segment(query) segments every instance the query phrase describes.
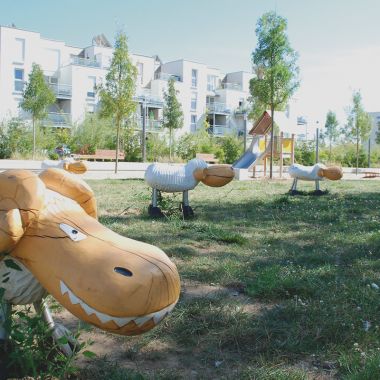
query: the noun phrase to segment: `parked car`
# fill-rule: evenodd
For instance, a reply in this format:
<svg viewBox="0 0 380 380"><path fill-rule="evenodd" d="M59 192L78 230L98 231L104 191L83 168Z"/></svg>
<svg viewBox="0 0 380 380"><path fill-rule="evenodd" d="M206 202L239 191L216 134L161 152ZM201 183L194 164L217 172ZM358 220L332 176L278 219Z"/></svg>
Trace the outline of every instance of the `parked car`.
<svg viewBox="0 0 380 380"><path fill-rule="evenodd" d="M65 144L60 144L62 145L58 145L55 149L55 153L56 153L61 157L67 156L71 154L71 151L69 147Z"/></svg>

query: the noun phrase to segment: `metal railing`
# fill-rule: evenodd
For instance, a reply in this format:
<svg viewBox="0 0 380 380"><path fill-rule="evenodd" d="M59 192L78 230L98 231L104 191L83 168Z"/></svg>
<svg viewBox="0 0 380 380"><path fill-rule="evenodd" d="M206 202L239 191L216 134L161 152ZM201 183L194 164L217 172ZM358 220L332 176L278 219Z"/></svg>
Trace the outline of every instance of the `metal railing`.
<svg viewBox="0 0 380 380"><path fill-rule="evenodd" d="M163 80L167 81L171 79L175 79L173 80L180 82L182 81L180 76L173 74L172 74L161 72L157 73L155 73L154 78L155 79Z"/></svg>
<svg viewBox="0 0 380 380"><path fill-rule="evenodd" d="M225 103L214 102L212 103L207 103L207 105L206 105L208 113L217 113L230 114L231 112L231 111L227 106Z"/></svg>
<svg viewBox="0 0 380 380"><path fill-rule="evenodd" d="M50 83L49 86L53 91L58 98L71 98L72 94L72 87L71 85L63 84L54 84Z"/></svg>
<svg viewBox="0 0 380 380"><path fill-rule="evenodd" d="M139 90L134 98L135 101L146 104L148 106L154 106L160 108L162 108L164 104L163 99L156 96L152 95L151 91L147 90Z"/></svg>
<svg viewBox="0 0 380 380"><path fill-rule="evenodd" d="M212 135L217 136L222 136L227 135L232 133L232 132L231 128L230 128L225 125L213 125L215 126L210 126L209 130Z"/></svg>
<svg viewBox="0 0 380 380"><path fill-rule="evenodd" d="M242 91L242 85L237 83L221 83L221 87L222 89L226 89Z"/></svg>
<svg viewBox="0 0 380 380"><path fill-rule="evenodd" d="M101 63L93 59L83 58L75 56L73 57L71 57L71 63L75 65L90 67L100 68L101 67Z"/></svg>
<svg viewBox="0 0 380 380"><path fill-rule="evenodd" d="M151 131L151 132L155 131L159 131L162 130L163 126L162 124L162 120L156 120L146 119L146 131ZM140 120L139 127L142 128L143 124L143 119L141 118Z"/></svg>
<svg viewBox="0 0 380 380"><path fill-rule="evenodd" d="M46 115L48 116L43 120L43 124L46 125L52 124L55 126L69 126L71 121L71 115L72 114L68 113L50 112Z"/></svg>

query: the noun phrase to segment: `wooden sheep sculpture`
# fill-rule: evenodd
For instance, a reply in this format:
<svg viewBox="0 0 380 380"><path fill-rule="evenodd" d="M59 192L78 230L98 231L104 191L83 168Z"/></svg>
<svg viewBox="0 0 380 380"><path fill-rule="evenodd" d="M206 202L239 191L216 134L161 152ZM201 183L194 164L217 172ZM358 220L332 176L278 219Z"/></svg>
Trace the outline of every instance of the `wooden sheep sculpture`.
<svg viewBox="0 0 380 380"><path fill-rule="evenodd" d="M53 160L46 160L42 161L41 166L43 170L51 168L59 168L71 172L75 174L82 174L86 172L87 168L86 164L82 161L78 161L71 157L57 161Z"/></svg>
<svg viewBox="0 0 380 380"><path fill-rule="evenodd" d="M288 172L290 177L294 178L292 186L290 192L292 194L297 194L297 184L298 180L315 181L316 190L316 194L320 194L322 193L319 186L319 181L323 180L326 178L330 180L340 180L343 175L342 169L336 166L327 167L322 164L318 163L313 166L305 166L298 164L294 164L289 167Z"/></svg>
<svg viewBox="0 0 380 380"><path fill-rule="evenodd" d="M4 289L3 302L7 305L33 304L41 308L55 338L66 335L65 331L55 324L43 300L48 292L61 304L78 318L109 332L124 335L134 335L142 333L154 327L172 310L179 297L180 285L178 273L175 266L160 248L118 235L98 222L95 197L89 186L74 175L60 169L50 168L38 175L26 170L11 170L0 173L0 287ZM65 353L70 353L70 348L66 344ZM6 335L3 329L1 338L5 339Z"/></svg>
<svg viewBox="0 0 380 380"><path fill-rule="evenodd" d="M220 187L225 185L231 181L234 177L234 171L230 165L209 165L203 160L195 158L191 160L185 165L180 165L161 163L155 163L148 166L145 175L145 180L152 189L152 203L149 207L149 216L158 217L164 216L158 206L158 191L165 192L183 192L182 211L185 218L193 216L193 211L189 204L188 191L194 189L200 181L209 186L214 187Z"/></svg>

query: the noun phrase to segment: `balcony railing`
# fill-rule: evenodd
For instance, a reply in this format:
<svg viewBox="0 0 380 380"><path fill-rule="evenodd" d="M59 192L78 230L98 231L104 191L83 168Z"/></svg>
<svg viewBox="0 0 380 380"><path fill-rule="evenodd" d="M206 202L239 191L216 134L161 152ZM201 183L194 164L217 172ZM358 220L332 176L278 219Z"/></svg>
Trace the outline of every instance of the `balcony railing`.
<svg viewBox="0 0 380 380"><path fill-rule="evenodd" d="M75 56L71 57L71 63L75 65L90 67L100 68L101 66L100 62L97 61L93 59L83 58Z"/></svg>
<svg viewBox="0 0 380 380"><path fill-rule="evenodd" d="M70 126L71 118L71 114L69 113L65 113L51 112L47 114L47 116L43 122L44 125L49 125L65 127Z"/></svg>
<svg viewBox="0 0 380 380"><path fill-rule="evenodd" d="M145 124L146 131L151 132L158 131L162 130L162 121L160 120L156 120L146 119L146 126ZM141 118L140 120L139 127L142 128L143 124L143 119Z"/></svg>
<svg viewBox="0 0 380 380"><path fill-rule="evenodd" d="M180 82L182 81L180 76L173 74L172 74L161 72L157 73L155 73L154 78L155 79L163 80L167 81L171 79L175 79L173 80Z"/></svg>
<svg viewBox="0 0 380 380"><path fill-rule="evenodd" d="M71 98L72 94L72 87L71 85L61 84L49 84L49 86L54 92L57 98Z"/></svg>
<svg viewBox="0 0 380 380"><path fill-rule="evenodd" d="M242 91L242 85L237 83L221 83L221 88L224 89L228 89L233 90Z"/></svg>
<svg viewBox="0 0 380 380"><path fill-rule="evenodd" d="M231 128L230 128L225 125L213 125L215 126L210 126L209 130L211 135L218 136L222 136L227 135L232 133L232 132Z"/></svg>
<svg viewBox="0 0 380 380"><path fill-rule="evenodd" d="M141 90L135 95L134 100L140 103L146 104L149 108L149 106L158 108L162 108L164 103L162 99L157 96L152 95L151 91L147 90Z"/></svg>
<svg viewBox="0 0 380 380"><path fill-rule="evenodd" d="M227 106L225 103L214 102L212 103L207 103L206 108L207 106L208 113L213 113L230 114L231 112L231 111Z"/></svg>

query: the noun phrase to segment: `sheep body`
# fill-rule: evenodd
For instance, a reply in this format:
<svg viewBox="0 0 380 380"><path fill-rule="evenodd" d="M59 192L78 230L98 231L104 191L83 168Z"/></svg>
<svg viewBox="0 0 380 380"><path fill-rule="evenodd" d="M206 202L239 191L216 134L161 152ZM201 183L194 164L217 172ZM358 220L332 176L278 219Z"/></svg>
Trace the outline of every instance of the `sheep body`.
<svg viewBox="0 0 380 380"><path fill-rule="evenodd" d="M203 169L208 167L207 163L200 159L191 159L186 165L178 165L163 163L154 163L148 166L145 175L145 179L149 186L164 192L180 192L193 189L200 182L194 178L193 173L197 168Z"/></svg>
<svg viewBox="0 0 380 380"><path fill-rule="evenodd" d="M322 180L325 178L319 176L318 173L320 169L326 169L326 166L322 164L318 163L313 166L305 166L298 164L294 164L289 167L288 172L290 176L291 177L296 179L310 181Z"/></svg>

